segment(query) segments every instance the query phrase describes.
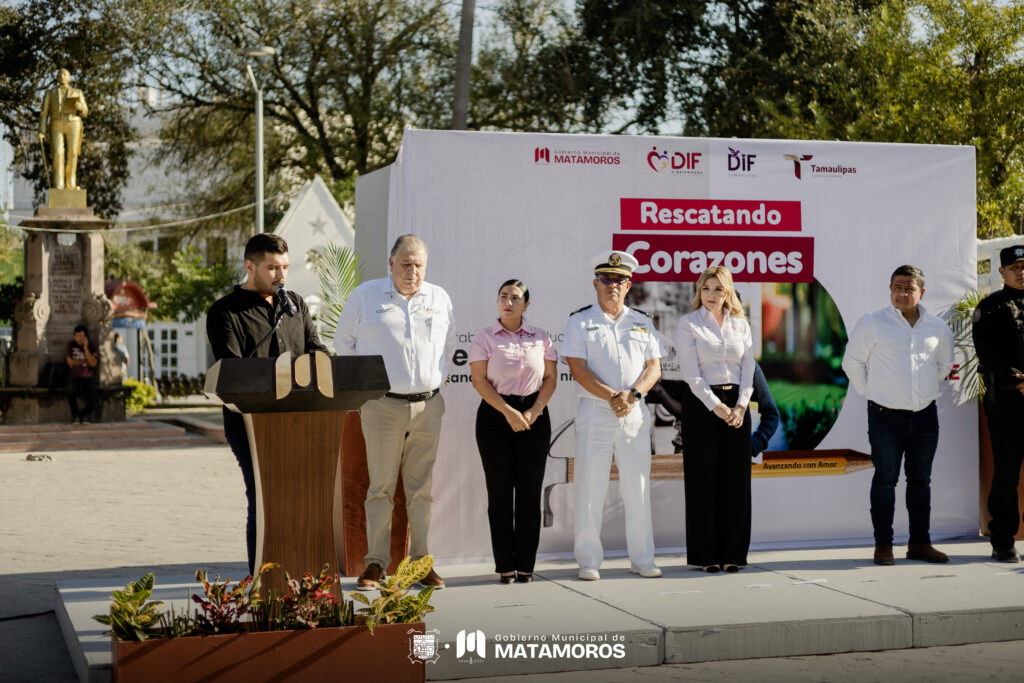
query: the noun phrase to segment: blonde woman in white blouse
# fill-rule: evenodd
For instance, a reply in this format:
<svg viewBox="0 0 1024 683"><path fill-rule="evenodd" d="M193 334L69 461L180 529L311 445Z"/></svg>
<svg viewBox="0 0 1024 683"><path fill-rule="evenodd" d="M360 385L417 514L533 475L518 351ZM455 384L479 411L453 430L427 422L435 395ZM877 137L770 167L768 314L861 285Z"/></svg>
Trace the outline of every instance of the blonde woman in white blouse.
<svg viewBox="0 0 1024 683"><path fill-rule="evenodd" d="M686 535L687 561L709 573L739 571L747 562L751 523L750 482L751 425L747 408L753 389L754 362L751 330L734 289L731 272L723 267L714 267L705 271L698 280L690 314L681 319L675 339L683 376L690 390L683 398L682 438L686 503Z"/></svg>

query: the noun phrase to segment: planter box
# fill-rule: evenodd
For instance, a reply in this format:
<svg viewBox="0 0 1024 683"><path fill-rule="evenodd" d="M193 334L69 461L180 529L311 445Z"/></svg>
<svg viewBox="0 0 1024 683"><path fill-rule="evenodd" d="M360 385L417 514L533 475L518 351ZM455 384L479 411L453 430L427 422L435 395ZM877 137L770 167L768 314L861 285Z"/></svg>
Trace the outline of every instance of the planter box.
<svg viewBox="0 0 1024 683"><path fill-rule="evenodd" d="M373 636L365 626L248 633L127 642L112 638L112 680L116 683L182 683L202 681L234 682L277 681L318 683L335 680L422 683L425 679L425 664L410 657L411 632L424 633L423 622L411 624L394 624L375 627Z"/></svg>

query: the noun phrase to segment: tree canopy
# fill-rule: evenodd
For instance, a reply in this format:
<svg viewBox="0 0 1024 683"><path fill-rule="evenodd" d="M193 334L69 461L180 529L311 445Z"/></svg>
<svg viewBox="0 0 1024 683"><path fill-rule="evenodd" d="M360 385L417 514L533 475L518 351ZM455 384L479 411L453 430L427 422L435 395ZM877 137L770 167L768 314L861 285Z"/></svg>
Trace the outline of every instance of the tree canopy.
<svg viewBox="0 0 1024 683"><path fill-rule="evenodd" d="M476 15L481 31L474 59L469 126L478 129L804 138L974 145L977 150L979 236L1020 233L1024 224L1021 145L1024 135L1024 7L1021 0L581 0L495 0ZM80 176L93 178L89 192L106 213L117 212L132 132L126 123L125 94L128 86L153 85L168 96L153 110L162 120L160 160L186 177L181 196L192 216L238 207L254 194L253 90L244 67L251 62L265 97L267 196L285 195L319 173L342 203L352 199L355 178L393 161L405 126L445 128L450 121L458 4L445 0L199 0L174 7L155 0L87 0L69 5L60 0L0 1L0 118L16 148L18 168L42 188L40 157L27 134L37 124L38 98L59 64L89 77L90 116ZM246 50L259 44L275 48L269 59L247 59ZM270 222L283 207L269 206Z"/></svg>

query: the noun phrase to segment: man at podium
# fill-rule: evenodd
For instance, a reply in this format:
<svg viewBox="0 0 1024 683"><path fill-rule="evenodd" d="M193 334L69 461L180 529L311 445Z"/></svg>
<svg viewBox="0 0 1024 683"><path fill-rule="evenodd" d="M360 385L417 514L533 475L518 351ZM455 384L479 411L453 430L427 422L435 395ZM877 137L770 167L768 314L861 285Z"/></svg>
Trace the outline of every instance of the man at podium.
<svg viewBox="0 0 1024 683"><path fill-rule="evenodd" d="M401 235L396 241L388 259L390 276L364 282L353 291L340 315L335 334L335 347L340 355L382 355L392 391L379 399L366 402L359 410L366 447L369 483L365 504L367 543L366 569L357 581L358 590L374 590L389 564L393 496L401 473L410 529L410 554L414 559L428 554L427 541L432 509L432 475L445 403L438 392L445 378L446 361L453 343L454 323L450 298L443 288L423 281L427 260L427 246L415 235ZM433 569L420 583L440 590L444 582Z"/></svg>
<svg viewBox="0 0 1024 683"><path fill-rule="evenodd" d="M295 357L316 350L328 351L318 337L305 301L295 293L284 290L290 261L286 241L278 235L262 233L252 237L245 246L244 263L247 275L244 283L214 303L207 313L207 334L216 360L227 358L271 358L290 351ZM256 540L256 489L253 463L243 416L224 407L223 412L225 437L242 470L248 505L246 531L249 571L254 572Z"/></svg>

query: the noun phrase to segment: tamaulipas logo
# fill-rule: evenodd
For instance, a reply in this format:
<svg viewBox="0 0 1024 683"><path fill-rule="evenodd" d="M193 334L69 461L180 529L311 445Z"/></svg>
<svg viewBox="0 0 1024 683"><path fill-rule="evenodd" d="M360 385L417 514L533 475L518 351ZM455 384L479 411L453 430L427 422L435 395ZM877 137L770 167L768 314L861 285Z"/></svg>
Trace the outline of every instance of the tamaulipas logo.
<svg viewBox="0 0 1024 683"><path fill-rule="evenodd" d="M794 175L798 180L807 178L840 178L857 173L857 168L840 163L812 163L813 155L782 154L783 158L794 162ZM801 162L810 162L803 166ZM809 170L809 174L804 172Z"/></svg>

